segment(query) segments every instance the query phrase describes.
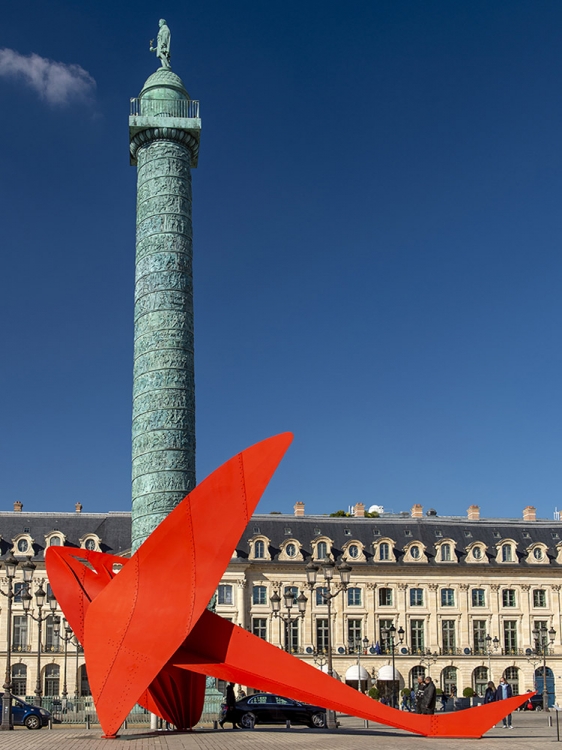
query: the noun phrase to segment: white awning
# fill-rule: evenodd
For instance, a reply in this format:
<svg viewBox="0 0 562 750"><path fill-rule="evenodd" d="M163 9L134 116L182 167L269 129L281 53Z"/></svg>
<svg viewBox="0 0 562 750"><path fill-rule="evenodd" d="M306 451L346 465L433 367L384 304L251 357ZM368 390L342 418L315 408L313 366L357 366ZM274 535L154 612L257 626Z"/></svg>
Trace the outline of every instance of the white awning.
<svg viewBox="0 0 562 750"><path fill-rule="evenodd" d="M393 681L391 680L399 681L402 679L401 675L395 668L393 673L393 669L391 665L385 665L379 669L377 679L383 681Z"/></svg>
<svg viewBox="0 0 562 750"><path fill-rule="evenodd" d="M319 665L315 665L317 669L319 669L323 672L327 674L328 672L328 668L327 664L320 667ZM332 675L335 679L339 680L340 679L339 675L334 668L333 670L332 668Z"/></svg>
<svg viewBox="0 0 562 750"><path fill-rule="evenodd" d="M345 678L346 682L349 681L367 681L369 678L369 674L362 666L360 667L357 665L353 665L346 671Z"/></svg>

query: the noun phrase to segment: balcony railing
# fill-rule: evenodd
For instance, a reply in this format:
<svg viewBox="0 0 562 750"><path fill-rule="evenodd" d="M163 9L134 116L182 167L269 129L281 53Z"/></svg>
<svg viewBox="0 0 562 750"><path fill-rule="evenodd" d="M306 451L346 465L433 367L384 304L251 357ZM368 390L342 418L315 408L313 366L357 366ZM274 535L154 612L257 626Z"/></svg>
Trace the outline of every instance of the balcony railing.
<svg viewBox="0 0 562 750"><path fill-rule="evenodd" d="M196 118L200 117L199 100L177 100L173 99L167 100L139 98L131 98L130 103L130 116L153 117Z"/></svg>

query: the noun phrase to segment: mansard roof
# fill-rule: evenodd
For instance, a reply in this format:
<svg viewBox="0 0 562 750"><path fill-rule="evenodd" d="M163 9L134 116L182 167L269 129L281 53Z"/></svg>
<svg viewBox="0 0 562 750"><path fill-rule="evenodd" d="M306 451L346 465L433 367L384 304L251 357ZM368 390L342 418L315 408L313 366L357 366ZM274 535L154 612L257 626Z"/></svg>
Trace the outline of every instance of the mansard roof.
<svg viewBox="0 0 562 750"><path fill-rule="evenodd" d="M436 559L436 545L448 539L456 543L456 553L459 564L465 564L466 548L471 544L479 542L486 546L489 565L504 568L510 564L497 562L495 558L497 545L504 540L514 540L520 566L536 567L526 562L528 546L539 541L547 547L550 562L558 566L556 545L562 541L562 523L545 520L526 521L515 519L489 519L469 520L465 517L426 517L418 518L394 516L371 518L316 516L299 517L279 514L264 515L256 514L251 519L237 546L238 559L247 559L249 550L248 539L258 533L270 539L270 550L272 562L278 559L280 545L289 536L301 542L304 559L310 559L312 551L312 540L319 536L328 537L334 541L332 552L336 560L341 559L343 545L354 539L364 544L367 564L388 567L389 563L373 563L373 543L384 538L391 538L395 544L396 564L401 564L405 547L415 541L425 545L428 562L418 564L442 566ZM409 568L416 563L408 563Z"/></svg>
<svg viewBox="0 0 562 750"><path fill-rule="evenodd" d="M34 558L43 559L45 544L45 536L52 532L58 531L66 537L65 546L80 547L80 539L89 534L96 534L101 540L101 551L119 555L129 552L131 547L131 514L124 512L94 513L52 513L32 512L0 512L0 555L4 555L12 548L12 540L19 535L28 534L34 541Z"/></svg>

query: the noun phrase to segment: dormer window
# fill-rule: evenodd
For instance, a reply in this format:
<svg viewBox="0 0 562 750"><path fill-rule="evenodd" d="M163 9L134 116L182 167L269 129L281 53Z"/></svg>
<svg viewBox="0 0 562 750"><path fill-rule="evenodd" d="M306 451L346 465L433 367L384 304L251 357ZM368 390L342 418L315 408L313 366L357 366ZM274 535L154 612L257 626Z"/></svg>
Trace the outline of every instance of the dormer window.
<svg viewBox="0 0 562 750"><path fill-rule="evenodd" d="M417 545L413 545L410 549L410 554L413 559L416 560L420 558L420 549Z"/></svg>
<svg viewBox="0 0 562 750"><path fill-rule="evenodd" d="M317 559L322 560L326 559L327 555L327 544L324 542L319 542L317 546Z"/></svg>
<svg viewBox="0 0 562 750"><path fill-rule="evenodd" d="M539 561L543 559L544 555L543 550L539 547L535 547L533 551L533 555L536 560Z"/></svg>
<svg viewBox="0 0 562 750"><path fill-rule="evenodd" d="M26 555L34 555L33 545L35 541L27 534L19 534L11 541L13 542L12 553L17 556Z"/></svg>
<svg viewBox="0 0 562 750"><path fill-rule="evenodd" d="M511 544L502 544L501 550L502 562L513 562L513 552Z"/></svg>
<svg viewBox="0 0 562 750"><path fill-rule="evenodd" d="M386 561L390 559L390 546L387 542L382 542L379 546L379 559L382 561Z"/></svg>
<svg viewBox="0 0 562 750"><path fill-rule="evenodd" d="M359 557L360 551L358 546L354 544L353 544L348 547L348 551L349 557L353 559L357 559Z"/></svg>
<svg viewBox="0 0 562 750"><path fill-rule="evenodd" d="M286 545L285 549L287 556L291 558L295 557L297 553L297 549L295 544L294 543L290 543Z"/></svg>
<svg viewBox="0 0 562 750"><path fill-rule="evenodd" d="M81 547L89 551L94 551L101 552L100 544L101 540L97 535L93 534L88 534L79 540Z"/></svg>
<svg viewBox="0 0 562 750"><path fill-rule="evenodd" d="M474 559L478 560L482 559L482 548L479 546L475 546L472 553L474 558Z"/></svg>
<svg viewBox="0 0 562 750"><path fill-rule="evenodd" d="M60 546L62 545L62 541L60 537L56 535L55 535L50 538L50 541L49 546Z"/></svg>
<svg viewBox="0 0 562 750"><path fill-rule="evenodd" d="M261 540L256 540L254 547L254 559L264 559L265 555L265 543Z"/></svg>

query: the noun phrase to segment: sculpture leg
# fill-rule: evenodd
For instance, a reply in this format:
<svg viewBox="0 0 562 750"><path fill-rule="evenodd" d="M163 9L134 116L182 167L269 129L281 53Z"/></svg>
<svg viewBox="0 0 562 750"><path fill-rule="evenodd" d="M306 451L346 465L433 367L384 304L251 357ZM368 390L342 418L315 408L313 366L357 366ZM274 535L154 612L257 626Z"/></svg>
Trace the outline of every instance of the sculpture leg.
<svg viewBox="0 0 562 750"><path fill-rule="evenodd" d="M528 694L462 711L445 714L427 715L415 715L386 706L355 690L291 655L210 612L206 611L172 660L175 665L225 680L237 682L259 689L317 705L426 736L479 738L497 722L528 699Z"/></svg>

